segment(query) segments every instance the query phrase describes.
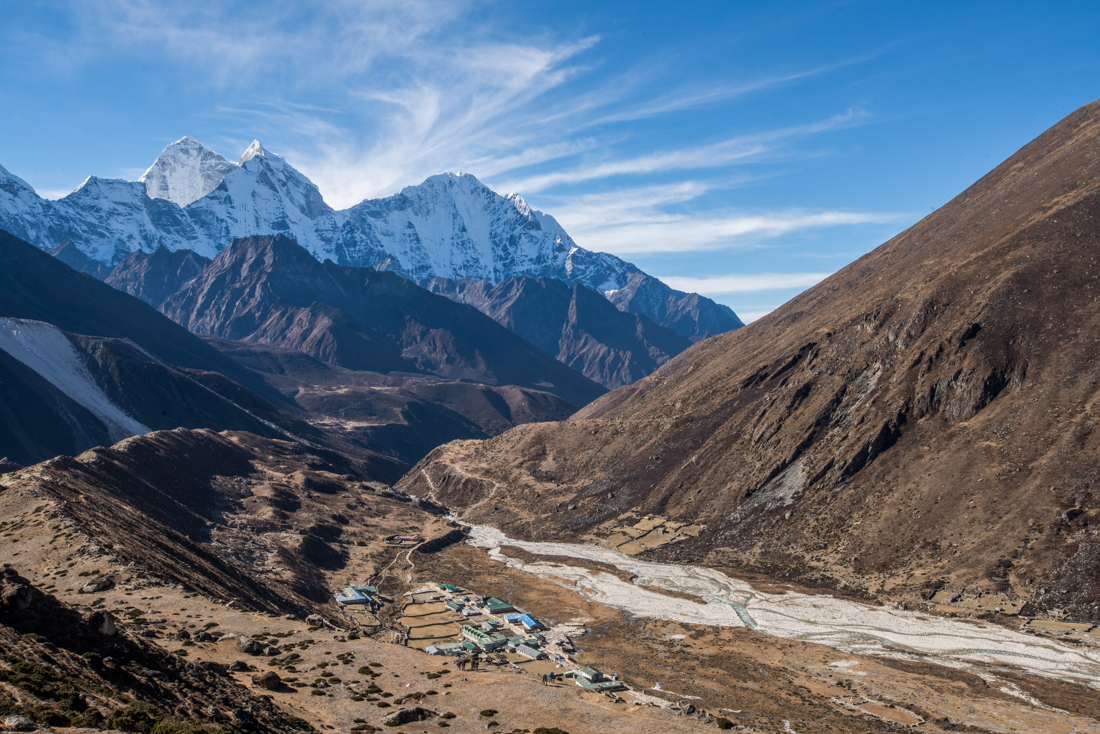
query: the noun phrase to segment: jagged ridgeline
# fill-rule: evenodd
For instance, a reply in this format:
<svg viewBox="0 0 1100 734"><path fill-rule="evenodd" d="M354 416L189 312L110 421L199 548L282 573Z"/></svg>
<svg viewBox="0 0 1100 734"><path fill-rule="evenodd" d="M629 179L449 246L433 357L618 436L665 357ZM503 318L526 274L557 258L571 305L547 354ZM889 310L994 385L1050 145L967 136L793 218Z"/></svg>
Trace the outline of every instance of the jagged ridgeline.
<svg viewBox="0 0 1100 734"><path fill-rule="evenodd" d="M136 251L152 252L160 245L172 250L190 249L202 257L215 258L234 238L281 233L297 241L319 260L330 259L339 264L388 270L415 281L434 278L483 280L495 284L512 277L550 278L600 291L621 310L640 315L695 340L742 326L733 311L708 299L675 291L620 258L580 248L551 216L530 208L519 194L498 195L471 175L440 174L387 198L367 200L342 211L326 205L316 185L281 158L254 142L236 164L187 137L168 146L139 182L89 177L76 191L57 201L42 200L28 184L0 167L0 227L45 250L70 242L65 261L92 272L100 264L111 267Z"/></svg>

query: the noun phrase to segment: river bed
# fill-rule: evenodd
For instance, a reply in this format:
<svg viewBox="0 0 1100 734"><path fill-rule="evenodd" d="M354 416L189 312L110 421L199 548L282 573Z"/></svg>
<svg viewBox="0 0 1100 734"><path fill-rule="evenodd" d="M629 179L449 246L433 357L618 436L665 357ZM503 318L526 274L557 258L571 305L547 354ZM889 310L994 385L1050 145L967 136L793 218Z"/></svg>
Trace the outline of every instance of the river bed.
<svg viewBox="0 0 1100 734"><path fill-rule="evenodd" d="M820 643L845 652L907 658L925 655L944 665L970 669L979 674L986 668L1008 667L1100 688L1100 648L1090 645L1072 646L983 622L943 618L827 596L793 592L771 593L754 590L750 584L706 567L647 562L604 547L580 544L533 542L511 539L492 527L470 526L470 544L485 549L491 557L514 568L569 587L587 599L617 608L633 616L704 625L745 626L783 638ZM527 562L503 555L500 546L513 546L538 555L561 556L598 561L635 575L631 582L610 574L554 562ZM668 596L653 588L693 595L699 601Z"/></svg>

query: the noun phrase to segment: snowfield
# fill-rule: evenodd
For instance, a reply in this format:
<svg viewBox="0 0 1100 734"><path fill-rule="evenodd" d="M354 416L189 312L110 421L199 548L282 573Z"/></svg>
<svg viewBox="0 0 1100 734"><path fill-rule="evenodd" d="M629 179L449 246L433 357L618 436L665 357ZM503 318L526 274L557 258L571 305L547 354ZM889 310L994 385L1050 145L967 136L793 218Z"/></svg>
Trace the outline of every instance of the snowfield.
<svg viewBox="0 0 1100 734"><path fill-rule="evenodd" d="M36 321L5 318L0 318L0 348L38 374L64 394L82 406L102 421L107 428L113 443L134 435L147 433L151 430L132 418L111 402L85 367L77 351L63 332L49 324Z"/></svg>

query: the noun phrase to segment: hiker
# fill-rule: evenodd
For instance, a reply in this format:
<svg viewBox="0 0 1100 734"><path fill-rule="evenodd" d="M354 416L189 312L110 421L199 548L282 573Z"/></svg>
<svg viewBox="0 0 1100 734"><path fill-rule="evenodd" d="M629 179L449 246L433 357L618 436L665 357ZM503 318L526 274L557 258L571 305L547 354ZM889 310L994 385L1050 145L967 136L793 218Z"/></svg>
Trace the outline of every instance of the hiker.
<svg viewBox="0 0 1100 734"><path fill-rule="evenodd" d="M547 676L545 673L541 675L541 681L544 686L547 685Z"/></svg>

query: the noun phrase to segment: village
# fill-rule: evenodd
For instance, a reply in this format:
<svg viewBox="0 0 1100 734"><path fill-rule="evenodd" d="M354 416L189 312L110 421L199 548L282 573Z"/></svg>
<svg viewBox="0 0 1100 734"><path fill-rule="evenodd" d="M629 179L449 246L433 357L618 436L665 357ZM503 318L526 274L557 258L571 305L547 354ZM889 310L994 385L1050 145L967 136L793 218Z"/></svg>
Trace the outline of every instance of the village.
<svg viewBox="0 0 1100 734"><path fill-rule="evenodd" d="M447 582L403 594L404 606L398 621L407 631L404 641L407 646L429 654L456 657L456 669L477 671L483 666L507 666L514 670L535 675L548 684L559 680L570 680L585 690L611 695L629 690L617 675L609 676L594 668L578 664L572 638L584 634L586 629L578 623L564 624L549 628L532 615L499 598L482 596ZM350 586L334 593L335 600L346 610L349 617L366 626L377 626L376 612L387 601L374 586Z"/></svg>

